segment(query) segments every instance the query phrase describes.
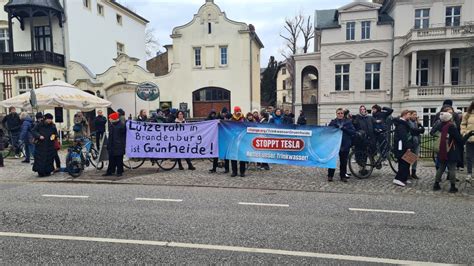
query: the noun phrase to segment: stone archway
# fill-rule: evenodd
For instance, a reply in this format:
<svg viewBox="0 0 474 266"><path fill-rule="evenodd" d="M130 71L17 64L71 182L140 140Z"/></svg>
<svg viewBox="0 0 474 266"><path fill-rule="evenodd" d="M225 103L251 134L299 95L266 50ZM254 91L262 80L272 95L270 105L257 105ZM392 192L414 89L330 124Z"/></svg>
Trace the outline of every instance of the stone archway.
<svg viewBox="0 0 474 266"><path fill-rule="evenodd" d="M301 73L301 82L302 108L305 113L308 123L309 124L317 124L318 110L318 99L319 77L319 73L316 67L312 66L306 66Z"/></svg>

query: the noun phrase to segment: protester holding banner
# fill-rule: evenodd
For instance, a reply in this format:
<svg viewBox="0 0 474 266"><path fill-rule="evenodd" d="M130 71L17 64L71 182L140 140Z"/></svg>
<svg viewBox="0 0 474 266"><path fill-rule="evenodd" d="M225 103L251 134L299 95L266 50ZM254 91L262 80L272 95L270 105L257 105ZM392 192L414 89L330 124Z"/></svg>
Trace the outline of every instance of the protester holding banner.
<svg viewBox="0 0 474 266"><path fill-rule="evenodd" d="M260 114L260 123L269 123L269 119L270 119L269 113L264 110L262 110Z"/></svg>
<svg viewBox="0 0 474 266"><path fill-rule="evenodd" d="M246 116L246 117L245 121L251 123L257 123L257 121L254 116L253 113L249 112L248 112Z"/></svg>
<svg viewBox="0 0 474 266"><path fill-rule="evenodd" d="M294 116L287 108L284 113L283 120L283 124L294 124Z"/></svg>
<svg viewBox="0 0 474 266"><path fill-rule="evenodd" d="M300 110L300 114L298 118L297 123L299 125L305 125L307 124L307 120L304 114L304 111L302 110Z"/></svg>
<svg viewBox="0 0 474 266"><path fill-rule="evenodd" d="M259 112L257 109L254 109L252 112L252 114L256 122L259 123L261 119Z"/></svg>
<svg viewBox="0 0 474 266"><path fill-rule="evenodd" d="M176 120L175 118L175 123L181 124L182 123L186 123L185 116L185 115L183 111L178 111L177 116ZM191 160L188 158L185 159L185 160L188 166L188 169L191 170L196 170L196 169L192 164ZM183 166L182 165L181 159L177 159L178 167L179 165L179 170L184 170Z"/></svg>
<svg viewBox="0 0 474 266"><path fill-rule="evenodd" d="M206 120L210 121L211 120L215 120L220 118L221 117L217 114L215 110L211 110ZM219 159L220 158L217 157L213 158L213 164L212 169L209 170L210 173L216 173L219 161ZM224 166L225 170L225 174L229 172L229 160L225 160ZM225 110L226 110L225 106L223 109L225 108Z"/></svg>
<svg viewBox="0 0 474 266"><path fill-rule="evenodd" d="M123 157L125 153L126 143L126 129L125 124L120 119L120 113L116 112L109 115L109 120L110 124L109 131L107 146L109 160L109 164L106 173L102 176L110 176L114 174L118 177L122 176L123 172L124 172Z"/></svg>
<svg viewBox="0 0 474 266"><path fill-rule="evenodd" d="M340 178L342 182L347 182L347 176L346 178L347 168L347 162L350 149L351 145L351 139L354 134L355 136L355 129L351 121L345 118L344 113L344 109L339 107L336 111L336 118L329 123L329 127L335 127L342 130L343 134L339 153L340 169ZM335 169L328 169L328 181L332 183L335 172Z"/></svg>
<svg viewBox="0 0 474 266"><path fill-rule="evenodd" d="M401 114L400 118L394 119L395 128L394 141L394 152L395 156L398 160L398 171L393 183L398 186L405 187L407 183L408 178L410 174L410 164L403 159L402 158L405 153L412 150L414 146L413 143L413 139L411 134L411 130L410 126L408 122L410 119L410 111L404 110Z"/></svg>
<svg viewBox="0 0 474 266"><path fill-rule="evenodd" d="M148 120L147 113L145 109L141 109L143 110L140 110L140 112L137 118L137 121L143 122L147 122Z"/></svg>
<svg viewBox="0 0 474 266"><path fill-rule="evenodd" d="M269 123L273 124L280 125L284 124L284 121L282 111L281 109L277 108L273 114L271 116Z"/></svg>
<svg viewBox="0 0 474 266"><path fill-rule="evenodd" d="M234 108L234 113L231 118L231 121L240 122L244 122L245 120L240 107L236 106ZM241 161L239 162L240 174L241 177L245 177L246 163L247 162ZM233 177L237 176L237 162L236 160L232 160L231 162L232 172L231 177Z"/></svg>

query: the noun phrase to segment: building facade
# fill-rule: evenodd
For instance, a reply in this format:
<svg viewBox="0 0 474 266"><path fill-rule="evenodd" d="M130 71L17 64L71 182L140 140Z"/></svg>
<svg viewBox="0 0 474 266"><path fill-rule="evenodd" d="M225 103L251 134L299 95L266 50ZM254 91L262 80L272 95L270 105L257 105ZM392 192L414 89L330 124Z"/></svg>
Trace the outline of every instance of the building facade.
<svg viewBox="0 0 474 266"><path fill-rule="evenodd" d="M150 112L160 108L160 103L167 103L170 107L178 109L185 109L191 117L206 117L211 110L220 111L224 106L229 110L236 105L247 111L260 107L260 50L263 46L252 25L230 20L212 0L208 0L200 8L191 21L183 26L175 27L172 31L171 37L173 41L172 45L165 46L167 52L147 62L150 72L137 65L137 59L126 56L118 57L115 65L102 74L92 75L77 65L72 73L77 81L75 84L83 89L92 91L99 90L105 98L111 101L114 109L123 108L127 114L136 114L139 110L144 109ZM143 101L135 98L135 86L144 81L155 83L158 87L161 95L157 100L150 102Z"/></svg>
<svg viewBox="0 0 474 266"><path fill-rule="evenodd" d="M338 9L326 10L317 10L315 14L315 49L313 53L295 56L296 66L295 110L304 109L304 93L305 81L310 73L316 76L319 83L317 87L317 104L311 108L316 109L318 124L324 124L334 118L336 108L345 107L356 113L360 105L371 106L375 104L392 107L398 112L404 109L413 109L423 116L425 125L430 127L430 120L439 108L443 100L447 98L453 99L457 107L462 108L468 106L474 95L474 82L472 74L472 59L465 55L473 55L474 33L474 5L473 1L455 0L438 0L432 1L420 0L400 1L386 0L383 4L360 2L353 2Z"/></svg>
<svg viewBox="0 0 474 266"><path fill-rule="evenodd" d="M66 74L71 62L76 62L82 65L91 73L102 73L114 63L113 59L121 53L126 53L141 60L138 64L145 65L145 28L148 21L112 0L52 1L13 0L9 1L2 0L2 9L0 13L0 83L2 87L0 99L9 98L57 79L65 80L71 82Z"/></svg>

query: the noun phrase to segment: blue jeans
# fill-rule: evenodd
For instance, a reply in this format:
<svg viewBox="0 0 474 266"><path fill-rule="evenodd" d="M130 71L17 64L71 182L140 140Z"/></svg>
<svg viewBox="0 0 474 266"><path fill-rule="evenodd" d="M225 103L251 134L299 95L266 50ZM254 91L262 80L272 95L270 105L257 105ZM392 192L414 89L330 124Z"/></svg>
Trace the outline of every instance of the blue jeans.
<svg viewBox="0 0 474 266"><path fill-rule="evenodd" d="M10 144L14 147L15 155L19 155L20 153L19 146L19 142L20 132L10 132L10 138L11 136Z"/></svg>
<svg viewBox="0 0 474 266"><path fill-rule="evenodd" d="M33 155L34 156L35 149L35 145L30 143L29 141L27 142L25 142L25 161L30 161L30 159Z"/></svg>

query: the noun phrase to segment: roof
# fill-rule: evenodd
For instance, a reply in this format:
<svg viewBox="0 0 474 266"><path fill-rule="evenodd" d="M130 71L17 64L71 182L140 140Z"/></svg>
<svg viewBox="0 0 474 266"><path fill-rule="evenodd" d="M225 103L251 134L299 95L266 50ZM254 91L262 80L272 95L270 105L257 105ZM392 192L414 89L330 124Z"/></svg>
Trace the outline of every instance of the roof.
<svg viewBox="0 0 474 266"><path fill-rule="evenodd" d="M389 15L385 13L380 13L378 17L378 24L392 24L394 22L393 18Z"/></svg>
<svg viewBox="0 0 474 266"><path fill-rule="evenodd" d="M326 10L316 10L315 17L315 28L318 29L323 29L336 28L340 27L340 26L337 19L338 11L337 9L330 9Z"/></svg>
<svg viewBox="0 0 474 266"><path fill-rule="evenodd" d="M51 9L57 11L64 14L64 10L58 0L10 0L4 7L5 11L6 11L11 8L20 7L25 7L29 6L46 8Z"/></svg>
<svg viewBox="0 0 474 266"><path fill-rule="evenodd" d="M149 23L149 21L143 17L139 15L135 12L126 7L119 3L115 0L109 0L110 3L126 11L134 16L140 20L141 20L146 23ZM34 1L36 0L31 0Z"/></svg>

